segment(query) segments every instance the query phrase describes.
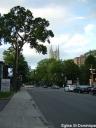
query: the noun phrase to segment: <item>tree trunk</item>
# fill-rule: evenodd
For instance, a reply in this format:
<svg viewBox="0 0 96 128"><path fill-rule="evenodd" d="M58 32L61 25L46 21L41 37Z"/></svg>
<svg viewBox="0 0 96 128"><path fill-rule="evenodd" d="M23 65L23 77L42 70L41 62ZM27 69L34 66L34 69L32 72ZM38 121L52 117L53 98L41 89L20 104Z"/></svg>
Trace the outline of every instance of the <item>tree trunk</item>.
<svg viewBox="0 0 96 128"><path fill-rule="evenodd" d="M19 86L18 77L19 79L18 68L19 58L19 54L18 43L16 46L15 55L15 59L13 73L13 89L14 91L18 91L19 90Z"/></svg>

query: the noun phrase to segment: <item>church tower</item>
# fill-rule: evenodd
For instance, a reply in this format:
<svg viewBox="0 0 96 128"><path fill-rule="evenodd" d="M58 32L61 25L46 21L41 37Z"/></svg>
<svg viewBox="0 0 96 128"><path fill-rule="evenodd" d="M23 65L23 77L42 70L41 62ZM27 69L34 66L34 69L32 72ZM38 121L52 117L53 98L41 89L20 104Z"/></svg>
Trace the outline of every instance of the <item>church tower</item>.
<svg viewBox="0 0 96 128"><path fill-rule="evenodd" d="M57 60L61 59L59 57L59 44L58 46L54 51L51 44L51 46L49 52L49 58L53 58Z"/></svg>

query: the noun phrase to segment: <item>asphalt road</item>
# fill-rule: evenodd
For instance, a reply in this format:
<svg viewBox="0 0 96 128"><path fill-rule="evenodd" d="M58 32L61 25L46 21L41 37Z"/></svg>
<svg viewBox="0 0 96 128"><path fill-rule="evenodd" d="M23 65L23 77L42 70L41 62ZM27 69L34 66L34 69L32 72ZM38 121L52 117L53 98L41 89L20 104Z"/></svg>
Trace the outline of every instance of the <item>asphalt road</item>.
<svg viewBox="0 0 96 128"><path fill-rule="evenodd" d="M63 89L58 89L42 88L38 87L40 88L36 88L28 89L28 91L32 96L34 100L38 106L40 110L43 114L49 123L50 124L54 125L55 128L61 128L61 124L67 124L73 126L73 124L79 125L78 124L82 125L87 124L96 125L96 96L93 96L89 94L80 94L69 92L64 92Z"/></svg>
<svg viewBox="0 0 96 128"><path fill-rule="evenodd" d="M10 100L6 100L0 99L0 111L2 111L9 101Z"/></svg>

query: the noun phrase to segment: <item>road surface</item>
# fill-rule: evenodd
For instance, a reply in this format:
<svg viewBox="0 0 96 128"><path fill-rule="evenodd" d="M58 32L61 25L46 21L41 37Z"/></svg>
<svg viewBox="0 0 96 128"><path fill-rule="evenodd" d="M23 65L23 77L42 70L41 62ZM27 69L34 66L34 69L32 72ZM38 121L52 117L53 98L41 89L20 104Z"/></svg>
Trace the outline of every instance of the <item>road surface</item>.
<svg viewBox="0 0 96 128"><path fill-rule="evenodd" d="M33 98L36 103L38 106L40 110L43 114L49 123L50 124L54 125L55 128L59 128L63 127L63 125L69 124L73 126L74 124L78 125L79 123L80 125L89 124L96 125L96 96L93 96L89 94L81 94L69 92L64 92L63 88L59 89L43 88L40 87L36 88L28 89L28 91Z"/></svg>

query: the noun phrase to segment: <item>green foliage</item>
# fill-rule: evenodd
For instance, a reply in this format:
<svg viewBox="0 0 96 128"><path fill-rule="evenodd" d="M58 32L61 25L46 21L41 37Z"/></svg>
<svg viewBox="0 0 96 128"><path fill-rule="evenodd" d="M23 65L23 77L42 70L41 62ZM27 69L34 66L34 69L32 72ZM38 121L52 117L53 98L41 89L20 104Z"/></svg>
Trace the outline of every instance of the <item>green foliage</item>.
<svg viewBox="0 0 96 128"><path fill-rule="evenodd" d="M76 81L76 80L79 76L79 69L78 65L77 65L72 61L74 60L67 60L63 62L64 68L63 69L64 73L67 78L67 79L71 80Z"/></svg>
<svg viewBox="0 0 96 128"><path fill-rule="evenodd" d="M60 86L63 86L61 85L66 84L66 82L65 78L67 78L67 80L72 80L74 84L75 83L77 82L77 78L79 79L79 83L84 85L85 84L89 84L90 74L90 69L92 64L92 67L96 69L96 58L94 56L90 55L86 57L85 64L80 66L76 65L73 61L74 60L68 60L64 61L60 60L58 61L54 59L47 59L41 60L38 64L37 69L35 71L35 75L33 72L34 76L33 74L34 78L34 80L41 83L41 85L48 83L47 84L49 85L56 84Z"/></svg>
<svg viewBox="0 0 96 128"><path fill-rule="evenodd" d="M93 55L92 56L96 57L96 50L91 50L87 52L86 51L85 56Z"/></svg>
<svg viewBox="0 0 96 128"><path fill-rule="evenodd" d="M87 56L85 60L85 64L80 66L80 83L83 84L89 84L89 80L91 75L90 70L90 68L92 68L96 69L96 59L94 55L92 54L90 53L92 52L89 52L85 54L87 55ZM96 52L95 51L93 52L92 53Z"/></svg>
<svg viewBox="0 0 96 128"><path fill-rule="evenodd" d="M13 92L0 92L0 99L10 98L13 94Z"/></svg>
<svg viewBox="0 0 96 128"><path fill-rule="evenodd" d="M43 43L47 40L49 43L49 37L53 37L54 35L52 31L51 30L47 30L48 25L49 27L49 22L45 19L38 17L39 18L34 18L30 10L26 10L24 7L16 6L17 7L13 7L8 14L4 14L4 15L0 17L0 36L4 41L6 43L10 43L15 50L16 50L17 46L18 46L19 53L21 51L23 46L25 43L29 43L31 48L35 48L37 51L38 52L43 52L41 53L46 54L47 48L46 50L46 46L39 44L39 42L43 42Z"/></svg>
<svg viewBox="0 0 96 128"><path fill-rule="evenodd" d="M85 65L81 65L80 68L80 73L79 80L80 84L87 85L85 84L89 84L90 72L89 67L84 64Z"/></svg>
<svg viewBox="0 0 96 128"><path fill-rule="evenodd" d="M54 59L47 59L41 60L38 64L37 68L35 72L34 78L38 83L38 81L42 84L40 85L46 84L46 83L50 85L55 84L60 85L58 86L63 86L61 85L66 84L66 80L71 80L72 80L74 84L75 83L77 82L77 78L79 79L79 83L84 85L85 84L89 84L90 74L90 70L88 70L92 67L91 66L96 69L96 58L92 55L90 55L86 57L85 64L80 66L76 65L73 61L74 60L70 60L62 61L60 60L58 61ZM65 80L65 78L66 78L68 79ZM95 74L94 77L96 77Z"/></svg>
<svg viewBox="0 0 96 128"><path fill-rule="evenodd" d="M91 66L94 68L96 68L96 59L93 55L89 55L89 57L88 55L85 61L85 65L90 68L91 68Z"/></svg>
<svg viewBox="0 0 96 128"><path fill-rule="evenodd" d="M26 10L24 7L16 6L11 9L9 13L5 14L2 16L0 16L0 41L4 40L2 41L5 43L10 43L11 47L14 49L15 55L14 73L14 87L16 90L18 73L19 57L21 52L22 52L24 44L27 43L29 43L31 48L33 48L39 53L45 54L47 53L47 49L45 45L43 43L45 43L47 41L49 44L50 42L49 38L52 37L54 37L54 35L52 31L47 29L48 25L49 27L49 22L45 19L40 17L36 18L34 18L30 10ZM41 43L42 42L42 45Z"/></svg>
<svg viewBox="0 0 96 128"><path fill-rule="evenodd" d="M74 63L74 62L70 60L62 62L61 60L49 59L43 59L45 60L41 60L38 64L36 71L36 77L38 80L39 81L47 82L47 84L52 85L52 84L56 84L60 86L62 86L65 82L65 76L67 76L67 78L73 80L73 81L76 80L79 75L79 67L75 64Z"/></svg>
<svg viewBox="0 0 96 128"><path fill-rule="evenodd" d="M27 79L27 77L29 73L29 68L27 62L25 60L24 56L21 54L20 53L19 59L18 72L19 75L22 75L23 81L24 83ZM3 57L5 64L9 65L10 67L14 67L15 55L14 49L11 47L9 49L3 52Z"/></svg>

